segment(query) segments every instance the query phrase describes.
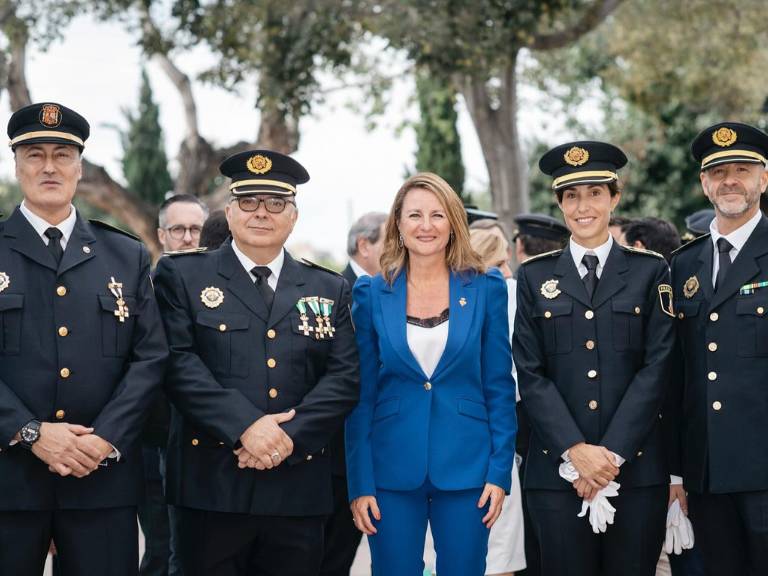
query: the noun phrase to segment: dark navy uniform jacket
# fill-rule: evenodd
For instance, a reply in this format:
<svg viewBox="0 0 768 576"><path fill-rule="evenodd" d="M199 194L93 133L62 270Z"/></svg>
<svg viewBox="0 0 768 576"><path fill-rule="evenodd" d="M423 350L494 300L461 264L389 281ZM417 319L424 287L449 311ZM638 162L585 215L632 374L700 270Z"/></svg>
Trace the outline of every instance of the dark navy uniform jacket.
<svg viewBox="0 0 768 576"><path fill-rule="evenodd" d="M223 512L294 516L329 514L332 510L331 464L327 446L360 395L358 357L350 314L350 291L342 276L295 260L286 252L270 312L228 241L218 250L161 258L154 279L169 340L171 359L166 384L167 395L178 411L173 414L168 451L167 489L170 502L186 507ZM273 470L239 469L233 449L239 446L239 437L254 421L266 414L283 412L296 408L295 418L281 426L294 442L294 453ZM311 295L333 300L330 320L336 331L332 338L316 339L313 333L303 334L297 301ZM221 291L221 303L212 307L204 305L200 295L211 287ZM313 313L307 308L310 326L316 326Z"/></svg>
<svg viewBox="0 0 768 576"><path fill-rule="evenodd" d="M533 426L524 481L525 489L572 490L572 486L558 475L562 453L579 442L602 445L626 459L616 480L624 487L652 486L669 482L668 469L661 429L662 407L669 376L671 354L674 343L674 319L671 315L671 297L665 296L667 313L663 312L658 287L669 283L669 270L662 256L625 248L613 243L591 303L568 248L534 258L525 262L518 270L517 310L513 350L521 396Z"/></svg>
<svg viewBox="0 0 768 576"><path fill-rule="evenodd" d="M711 238L708 234L678 249L672 260L672 280L675 293L682 355L677 359L684 377L682 450L683 454L683 475L686 487L689 491L720 493L767 490L768 484L768 287L755 288L751 293L740 293L743 285L768 281L768 220L763 216L730 267L723 286L714 293L712 278L714 250Z"/></svg>
<svg viewBox="0 0 768 576"><path fill-rule="evenodd" d="M17 207L9 219L0 224L0 270L9 280L0 294L0 488L0 510L90 509L136 505L143 496L142 460L137 441L148 406L163 377L167 347L150 280L150 258L144 246L133 238L101 223L84 221L79 215L58 269L44 242ZM81 479L53 474L42 461L20 445L8 446L17 432L31 419L78 424L95 428L95 433L116 447L122 458ZM108 287L112 278L121 284L129 316L121 323L115 313L117 300Z"/></svg>

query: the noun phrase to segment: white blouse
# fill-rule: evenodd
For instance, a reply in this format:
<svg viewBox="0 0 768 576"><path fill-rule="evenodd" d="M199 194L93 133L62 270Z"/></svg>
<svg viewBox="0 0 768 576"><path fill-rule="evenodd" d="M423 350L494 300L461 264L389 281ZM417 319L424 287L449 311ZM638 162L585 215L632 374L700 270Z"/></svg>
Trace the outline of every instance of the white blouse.
<svg viewBox="0 0 768 576"><path fill-rule="evenodd" d="M410 350L427 377L431 378L434 371L437 366L444 351L446 344L448 335L449 321L445 321L439 325L429 328L407 323L407 339Z"/></svg>

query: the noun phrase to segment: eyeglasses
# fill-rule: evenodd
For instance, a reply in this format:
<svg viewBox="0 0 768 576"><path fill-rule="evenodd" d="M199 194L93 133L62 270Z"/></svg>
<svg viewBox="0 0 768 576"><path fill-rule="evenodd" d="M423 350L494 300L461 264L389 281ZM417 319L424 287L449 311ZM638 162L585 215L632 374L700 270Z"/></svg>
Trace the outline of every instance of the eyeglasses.
<svg viewBox="0 0 768 576"><path fill-rule="evenodd" d="M199 226L195 226L187 227L183 225L175 225L166 229L171 237L176 240L182 240L185 236L188 231L192 239L197 239L200 237L202 228Z"/></svg>
<svg viewBox="0 0 768 576"><path fill-rule="evenodd" d="M268 213L277 214L282 213L288 203L296 205L294 201L281 197L273 196L242 196L232 198L230 201L236 200L240 209L246 212L256 212L258 209L262 202Z"/></svg>

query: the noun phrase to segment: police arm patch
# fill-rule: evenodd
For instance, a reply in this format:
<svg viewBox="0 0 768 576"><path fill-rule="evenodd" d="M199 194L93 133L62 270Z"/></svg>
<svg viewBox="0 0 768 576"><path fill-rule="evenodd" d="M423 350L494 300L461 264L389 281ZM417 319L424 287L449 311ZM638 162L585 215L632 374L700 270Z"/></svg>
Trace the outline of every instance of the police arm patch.
<svg viewBox="0 0 768 576"><path fill-rule="evenodd" d="M671 286L667 284L660 284L658 287L659 300L661 309L667 315L674 318L675 316L673 304L673 290Z"/></svg>

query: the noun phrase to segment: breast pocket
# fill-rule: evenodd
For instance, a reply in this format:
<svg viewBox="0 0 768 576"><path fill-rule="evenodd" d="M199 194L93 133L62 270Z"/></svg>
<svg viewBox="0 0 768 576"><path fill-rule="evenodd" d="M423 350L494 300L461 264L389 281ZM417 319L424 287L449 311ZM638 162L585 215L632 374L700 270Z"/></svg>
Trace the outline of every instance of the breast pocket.
<svg viewBox="0 0 768 576"><path fill-rule="evenodd" d="M643 323L644 319L643 312L643 304L639 302L630 300L612 300L612 316L613 338L614 347L616 351L636 350L640 350L644 347L643 334Z"/></svg>
<svg viewBox="0 0 768 576"><path fill-rule="evenodd" d="M128 296L124 297L127 313L122 322L116 312L119 308L113 295L107 296L98 296L101 313L102 351L104 356L111 357L126 357L130 351L136 316L138 312L135 298Z"/></svg>
<svg viewBox="0 0 768 576"><path fill-rule="evenodd" d="M6 294L0 296L0 352L5 355L18 355L20 351L23 304L24 295L20 294Z"/></svg>
<svg viewBox="0 0 768 576"><path fill-rule="evenodd" d="M201 311L197 314L196 318L198 341L198 353L211 371L216 375L238 377L247 377L249 372L249 352L255 352L255 344L249 345L248 338L248 330L250 323L250 319L247 315Z"/></svg>
<svg viewBox="0 0 768 576"><path fill-rule="evenodd" d="M533 314L533 318L538 318L543 334L545 351L548 355L569 353L572 349L572 335L573 329L572 302L564 302L538 303Z"/></svg>
<svg viewBox="0 0 768 576"><path fill-rule="evenodd" d="M763 297L759 298L751 297L736 300L736 307L738 334L738 340L737 355L745 357L768 356L768 298Z"/></svg>

